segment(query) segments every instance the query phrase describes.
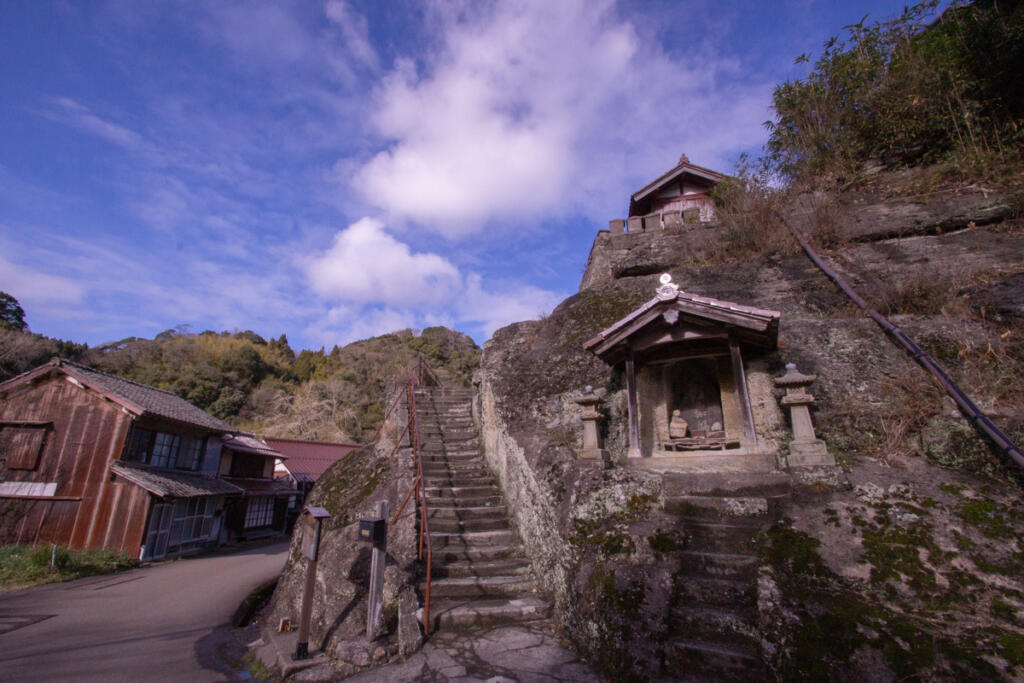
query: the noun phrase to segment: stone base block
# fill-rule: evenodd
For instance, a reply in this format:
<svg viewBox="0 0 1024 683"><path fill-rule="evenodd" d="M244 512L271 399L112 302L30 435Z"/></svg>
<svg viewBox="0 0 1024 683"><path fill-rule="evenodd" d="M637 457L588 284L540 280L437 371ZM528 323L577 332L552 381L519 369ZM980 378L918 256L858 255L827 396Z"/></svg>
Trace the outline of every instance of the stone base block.
<svg viewBox="0 0 1024 683"><path fill-rule="evenodd" d="M789 445L790 452L787 460L790 468L824 467L834 467L836 463L834 458L828 451L825 442L819 439L805 441L792 441Z"/></svg>
<svg viewBox="0 0 1024 683"><path fill-rule="evenodd" d="M611 466L610 457L605 449L584 449L579 452L578 464L587 465L597 468L607 468Z"/></svg>

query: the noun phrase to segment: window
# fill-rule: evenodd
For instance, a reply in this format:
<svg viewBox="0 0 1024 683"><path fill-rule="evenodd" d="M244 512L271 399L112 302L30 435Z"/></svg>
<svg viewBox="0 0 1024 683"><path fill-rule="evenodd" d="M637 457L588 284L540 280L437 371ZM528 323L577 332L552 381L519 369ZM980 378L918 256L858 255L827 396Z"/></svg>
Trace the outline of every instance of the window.
<svg viewBox="0 0 1024 683"><path fill-rule="evenodd" d="M198 465L198 457L194 452L195 444L184 449L185 453L181 455L182 436L133 427L122 459L129 461L133 461L164 468L177 467L188 469L195 469ZM203 443L200 439L198 446L200 455Z"/></svg>
<svg viewBox="0 0 1024 683"><path fill-rule="evenodd" d="M216 506L216 500L208 498L191 498L178 500L175 504L168 538L169 552L184 550L189 546L199 546L206 540L212 529L213 523L213 516Z"/></svg>
<svg viewBox="0 0 1024 683"><path fill-rule="evenodd" d="M179 469L194 470L198 469L204 449L205 443L205 439L199 438L185 437L179 452L175 466Z"/></svg>
<svg viewBox="0 0 1024 683"><path fill-rule="evenodd" d="M257 527L268 526L272 523L274 507L274 496L260 496L251 498L250 497L247 508L244 526L247 529Z"/></svg>
<svg viewBox="0 0 1024 683"><path fill-rule="evenodd" d="M177 435L173 435L161 432L158 432L154 440L153 449L150 460L150 464L159 467L172 467L176 461L180 446L181 437Z"/></svg>
<svg viewBox="0 0 1024 683"><path fill-rule="evenodd" d="M149 461L154 435L153 431L138 428L133 426L126 447L123 459L127 461L133 461L145 463Z"/></svg>
<svg viewBox="0 0 1024 683"><path fill-rule="evenodd" d="M230 472L230 476L248 478L263 478L264 472L265 456L238 452L233 452Z"/></svg>
<svg viewBox="0 0 1024 683"><path fill-rule="evenodd" d="M10 469L34 470L38 464L48 430L52 423L10 423L0 423L0 460L4 466Z"/></svg>

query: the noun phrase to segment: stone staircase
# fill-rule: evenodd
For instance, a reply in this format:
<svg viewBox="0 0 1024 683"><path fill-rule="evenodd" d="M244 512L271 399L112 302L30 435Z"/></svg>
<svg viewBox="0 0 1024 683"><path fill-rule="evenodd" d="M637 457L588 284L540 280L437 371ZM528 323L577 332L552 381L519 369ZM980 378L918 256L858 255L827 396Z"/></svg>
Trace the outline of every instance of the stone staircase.
<svg viewBox="0 0 1024 683"><path fill-rule="evenodd" d="M537 595L537 585L519 539L510 526L508 513L495 480L484 462L471 414L472 389L432 388L416 389L416 403L433 561L430 610L431 628L468 627L527 621L548 617L551 606ZM421 599L425 597L426 584L420 584Z"/></svg>
<svg viewBox="0 0 1024 683"><path fill-rule="evenodd" d="M670 643L666 659L666 673L680 676L685 680L771 680L760 656L757 616L757 569L760 562L755 552L757 534L779 516L790 493L791 478L782 472L705 472L664 474L666 510L681 516L688 543L682 554L680 594L674 597L670 620Z"/></svg>

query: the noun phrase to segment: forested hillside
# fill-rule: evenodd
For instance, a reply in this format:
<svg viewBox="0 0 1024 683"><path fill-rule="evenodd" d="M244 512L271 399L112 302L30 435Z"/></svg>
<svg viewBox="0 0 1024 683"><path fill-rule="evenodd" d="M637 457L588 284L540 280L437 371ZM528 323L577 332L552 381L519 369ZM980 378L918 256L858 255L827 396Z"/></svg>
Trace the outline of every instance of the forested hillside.
<svg viewBox="0 0 1024 683"><path fill-rule="evenodd" d="M0 380L32 368L54 356L65 357L127 379L168 390L240 428L276 436L357 442L372 435L383 414L384 385L407 371L421 355L446 384L467 385L481 351L468 336L442 327L426 328L419 334L406 330L317 351L294 352L285 335L268 340L251 331L190 333L185 328L161 332L153 340L133 337L93 348L28 332L22 312L19 324L9 323L0 328Z"/></svg>

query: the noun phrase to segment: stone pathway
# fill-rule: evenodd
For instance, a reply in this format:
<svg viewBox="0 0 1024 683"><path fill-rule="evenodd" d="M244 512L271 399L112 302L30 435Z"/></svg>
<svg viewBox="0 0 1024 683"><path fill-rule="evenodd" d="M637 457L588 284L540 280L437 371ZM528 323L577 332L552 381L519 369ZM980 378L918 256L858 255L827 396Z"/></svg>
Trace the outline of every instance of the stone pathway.
<svg viewBox="0 0 1024 683"><path fill-rule="evenodd" d="M550 621L540 620L516 625L500 626L468 633L438 631L427 641L422 649L404 662L391 664L359 673L344 680L363 683L387 683L409 681L425 681L429 683L468 683L482 681L493 683L508 681L547 683L566 681L602 681L594 670L563 644ZM336 673L330 664L299 672L287 680L306 682L335 680Z"/></svg>

